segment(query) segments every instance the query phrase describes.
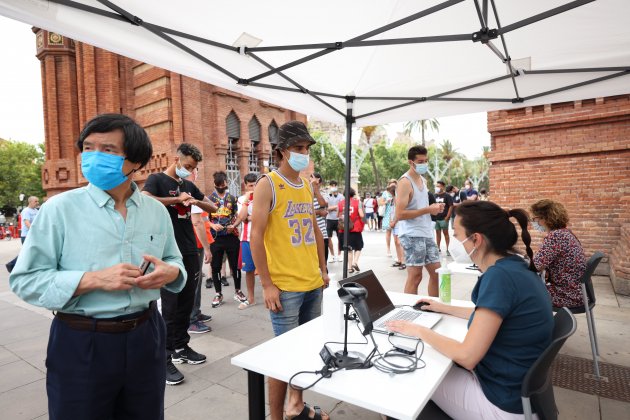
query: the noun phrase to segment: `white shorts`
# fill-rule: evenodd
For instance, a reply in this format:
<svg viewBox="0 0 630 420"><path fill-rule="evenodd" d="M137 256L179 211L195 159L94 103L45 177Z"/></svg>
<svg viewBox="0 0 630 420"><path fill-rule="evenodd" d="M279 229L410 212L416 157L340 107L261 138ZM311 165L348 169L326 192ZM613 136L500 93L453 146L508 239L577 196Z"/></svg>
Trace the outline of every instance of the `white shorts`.
<svg viewBox="0 0 630 420"><path fill-rule="evenodd" d="M470 420L475 419L510 420L520 420L524 419L524 414L515 414L504 411L490 402L483 393L482 389L477 377L471 372L457 366L453 366L434 393L431 399L446 413L455 420L460 419ZM538 420L538 416L534 414L533 419Z"/></svg>

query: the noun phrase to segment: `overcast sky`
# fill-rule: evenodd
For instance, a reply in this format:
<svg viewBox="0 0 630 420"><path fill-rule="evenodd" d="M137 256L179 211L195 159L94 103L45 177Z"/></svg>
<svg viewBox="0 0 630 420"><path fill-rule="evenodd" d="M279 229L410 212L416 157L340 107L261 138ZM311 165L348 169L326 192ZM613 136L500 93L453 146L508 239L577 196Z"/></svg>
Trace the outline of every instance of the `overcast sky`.
<svg viewBox="0 0 630 420"><path fill-rule="evenodd" d="M41 77L39 60L35 56L36 51L35 38L29 25L0 16L0 39L5 39L1 51L6 58L0 66L0 138L24 141L32 143L40 143L44 141L44 131L41 86ZM440 128L439 133L429 132L424 136L428 139L436 139L439 144L442 139L449 139L458 151L471 158L479 156L483 146L490 144L490 137L487 131L486 112L459 116L439 118ZM402 124L389 124L387 128L389 135L395 137L397 131L402 131Z"/></svg>

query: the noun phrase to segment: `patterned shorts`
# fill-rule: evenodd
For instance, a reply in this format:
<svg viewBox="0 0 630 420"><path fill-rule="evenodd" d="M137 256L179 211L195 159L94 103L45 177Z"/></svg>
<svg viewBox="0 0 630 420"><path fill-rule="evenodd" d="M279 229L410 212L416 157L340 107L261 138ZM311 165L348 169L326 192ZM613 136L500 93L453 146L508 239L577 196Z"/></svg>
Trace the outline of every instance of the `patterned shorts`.
<svg viewBox="0 0 630 420"><path fill-rule="evenodd" d="M408 266L422 266L440 261L439 250L433 238L419 237L413 237L404 235L399 237L400 242L403 248L405 256L405 264Z"/></svg>

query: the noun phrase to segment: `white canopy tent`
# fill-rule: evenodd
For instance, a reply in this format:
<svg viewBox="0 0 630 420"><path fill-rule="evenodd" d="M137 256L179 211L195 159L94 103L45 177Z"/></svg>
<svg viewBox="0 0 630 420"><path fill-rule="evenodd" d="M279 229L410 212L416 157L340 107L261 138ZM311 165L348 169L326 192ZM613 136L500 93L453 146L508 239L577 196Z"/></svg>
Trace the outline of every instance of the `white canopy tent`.
<svg viewBox="0 0 630 420"><path fill-rule="evenodd" d="M350 162L351 124L362 126L474 112L514 108L629 93L630 89L630 1L626 0L420 0L364 0L301 2L285 0L214 2L191 0L118 0L0 0L0 14L95 46L322 119L347 125L346 162ZM349 188L350 168L348 164L345 188Z"/></svg>

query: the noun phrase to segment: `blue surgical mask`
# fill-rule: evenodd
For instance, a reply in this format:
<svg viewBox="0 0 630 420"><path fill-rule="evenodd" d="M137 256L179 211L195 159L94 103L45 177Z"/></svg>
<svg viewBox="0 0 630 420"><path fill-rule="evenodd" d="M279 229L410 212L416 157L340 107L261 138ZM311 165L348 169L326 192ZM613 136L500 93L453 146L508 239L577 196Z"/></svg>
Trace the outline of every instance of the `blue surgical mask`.
<svg viewBox="0 0 630 420"><path fill-rule="evenodd" d="M81 167L84 177L93 185L105 191L110 190L126 182L129 177L123 174L122 169L125 158L122 156L96 151L90 151L81 153Z"/></svg>
<svg viewBox="0 0 630 420"><path fill-rule="evenodd" d="M537 231L542 232L546 232L546 230L543 226L538 223L538 221L532 221L532 227Z"/></svg>
<svg viewBox="0 0 630 420"><path fill-rule="evenodd" d="M290 152L290 156L288 160L289 165L297 172L299 172L307 168L309 164L309 155L294 152Z"/></svg>
<svg viewBox="0 0 630 420"><path fill-rule="evenodd" d="M415 170L418 175L423 175L427 173L428 171L428 164L424 163L420 164L421 163L416 163L415 166Z"/></svg>
<svg viewBox="0 0 630 420"><path fill-rule="evenodd" d="M184 179L188 178L192 173L184 168L182 165L182 167L176 166L176 174L179 178Z"/></svg>

